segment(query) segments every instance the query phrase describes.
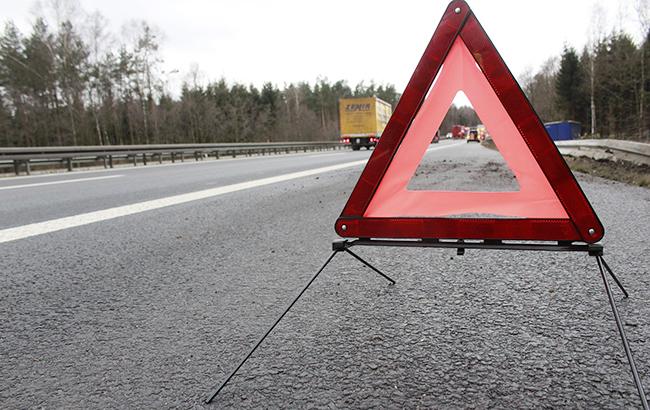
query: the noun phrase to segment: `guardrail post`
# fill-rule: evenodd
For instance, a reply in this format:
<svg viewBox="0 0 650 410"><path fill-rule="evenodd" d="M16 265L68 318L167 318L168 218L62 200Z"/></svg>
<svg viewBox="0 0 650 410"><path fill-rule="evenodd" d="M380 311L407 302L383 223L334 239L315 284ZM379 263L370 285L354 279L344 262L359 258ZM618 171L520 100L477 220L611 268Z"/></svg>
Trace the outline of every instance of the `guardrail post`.
<svg viewBox="0 0 650 410"><path fill-rule="evenodd" d="M31 170L30 161L29 159L25 160L24 159L25 170L27 175L29 175L31 174Z"/></svg>
<svg viewBox="0 0 650 410"><path fill-rule="evenodd" d="M159 164L162 164L163 162L163 155L162 153L158 153L158 156Z"/></svg>
<svg viewBox="0 0 650 410"><path fill-rule="evenodd" d="M171 157L171 162L174 163L175 163L176 155L175 151L170 153Z"/></svg>
<svg viewBox="0 0 650 410"><path fill-rule="evenodd" d="M219 153L218 151L214 151L216 161L217 160L219 159Z"/></svg>
<svg viewBox="0 0 650 410"><path fill-rule="evenodd" d="M143 165L145 165L146 167L147 163L146 153L144 153L142 154L143 158Z"/></svg>
<svg viewBox="0 0 650 410"><path fill-rule="evenodd" d="M70 157L66 159L67 163L67 169L70 173L73 169L72 168L72 158Z"/></svg>
<svg viewBox="0 0 650 410"><path fill-rule="evenodd" d="M134 167L137 166L137 155L135 154L133 154L133 163Z"/></svg>
<svg viewBox="0 0 650 410"><path fill-rule="evenodd" d="M106 170L107 167L107 158L106 156L102 156L103 165Z"/></svg>
<svg viewBox="0 0 650 410"><path fill-rule="evenodd" d="M16 176L20 175L20 168L18 159L13 161L15 174L18 175Z"/></svg>
<svg viewBox="0 0 650 410"><path fill-rule="evenodd" d="M111 155L108 156L109 160L109 167L112 169L114 167L113 162L113 156Z"/></svg>

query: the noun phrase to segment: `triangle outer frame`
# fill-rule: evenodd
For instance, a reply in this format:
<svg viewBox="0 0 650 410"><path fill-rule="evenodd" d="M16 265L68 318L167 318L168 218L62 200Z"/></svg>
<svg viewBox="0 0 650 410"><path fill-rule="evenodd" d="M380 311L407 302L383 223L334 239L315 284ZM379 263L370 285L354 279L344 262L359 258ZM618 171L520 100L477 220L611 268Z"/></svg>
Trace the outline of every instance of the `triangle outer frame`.
<svg viewBox="0 0 650 410"><path fill-rule="evenodd" d="M443 239L529 240L549 241L581 241L592 243L599 241L604 236L604 228L566 163L531 105L484 30L465 1L453 0L448 6L380 139L335 225L335 230L341 237L354 238ZM374 194L424 100L453 43L460 36L464 42L517 128L567 213L570 219L516 218L419 218L407 217L373 218L363 216ZM455 12L455 8L460 8L460 13Z"/></svg>

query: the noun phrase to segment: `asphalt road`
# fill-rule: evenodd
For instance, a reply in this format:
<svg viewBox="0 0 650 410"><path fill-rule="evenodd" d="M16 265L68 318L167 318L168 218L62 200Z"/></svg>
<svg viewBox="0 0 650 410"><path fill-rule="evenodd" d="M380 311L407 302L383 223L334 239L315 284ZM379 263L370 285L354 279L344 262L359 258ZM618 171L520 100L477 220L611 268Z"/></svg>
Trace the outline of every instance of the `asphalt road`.
<svg viewBox="0 0 650 410"><path fill-rule="evenodd" d="M205 399L238 362L328 256L335 222L360 172L368 152L348 151L191 163L0 180L0 364L0 408L201 408ZM347 255L339 255L211 406L217 408L636 408L640 405L595 261L583 255L469 250L463 257L446 250L366 248L357 251L398 281L394 287ZM641 376L650 389L650 245L650 190L583 175L577 177L605 226L605 256L632 296L625 300L614 290ZM498 165L498 154L481 146L445 141L428 154L413 184L417 188L489 186L509 190L513 182L508 170ZM303 175L297 173L334 166L340 169ZM79 225L66 229L65 222Z"/></svg>

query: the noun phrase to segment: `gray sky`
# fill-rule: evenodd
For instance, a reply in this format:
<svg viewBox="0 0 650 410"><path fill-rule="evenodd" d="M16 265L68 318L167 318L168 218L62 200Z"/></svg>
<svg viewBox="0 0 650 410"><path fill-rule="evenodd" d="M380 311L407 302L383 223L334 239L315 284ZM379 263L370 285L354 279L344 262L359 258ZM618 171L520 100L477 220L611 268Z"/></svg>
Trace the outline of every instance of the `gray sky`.
<svg viewBox="0 0 650 410"><path fill-rule="evenodd" d="M79 0L81 7L87 12L99 11L109 19L111 30L119 36L123 24L134 19L145 19L165 34L161 51L165 72L180 71L168 76L172 88L178 86L193 63L198 65L205 81L224 77L228 80L259 85L268 80L280 86L288 82L313 81L322 76L332 80L345 79L352 85L362 80L395 84L400 93L408 81L448 2L444 0L413 1L357 0L300 1L228 0ZM560 53L565 43L581 49L587 41L595 3L601 5L604 18L604 33L623 26L638 41L642 36L636 9L639 0L548 0L541 1L507 0L475 0L468 2L514 74L519 76L527 69L537 70L545 59ZM28 0L0 0L0 15L5 20L13 20L24 32L34 19L34 3Z"/></svg>

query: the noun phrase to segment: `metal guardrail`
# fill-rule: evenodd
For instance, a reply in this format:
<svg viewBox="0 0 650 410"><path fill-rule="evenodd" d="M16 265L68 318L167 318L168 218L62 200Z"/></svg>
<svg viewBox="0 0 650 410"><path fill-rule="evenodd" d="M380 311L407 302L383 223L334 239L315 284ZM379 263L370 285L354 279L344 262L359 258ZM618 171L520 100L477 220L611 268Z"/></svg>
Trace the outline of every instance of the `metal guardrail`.
<svg viewBox="0 0 650 410"><path fill-rule="evenodd" d="M251 143L239 144L226 143L210 144L181 144L147 145L84 146L52 147L0 148L0 167L13 167L15 174L19 175L22 167L26 174L30 174L32 165L43 164L58 164L65 165L68 171L73 171L75 164L101 161L105 168L114 168L114 161L125 160L132 162L135 167L138 163L138 159L144 166L149 162L156 161L161 163L167 158L173 163L177 161L183 162L188 155L193 156L196 161L213 156L216 160L223 156L232 156L243 155L247 156L272 154L331 149L339 149L344 146L338 142L318 141L314 142Z"/></svg>
<svg viewBox="0 0 650 410"><path fill-rule="evenodd" d="M106 168L113 168L115 161L129 160L135 167L139 162L143 165L155 161L161 163L166 160L173 162L184 161L188 155L197 161L212 156L217 159L223 156L247 156L286 153L314 150L339 149L345 147L338 142L326 141L311 142L252 143L238 144L229 143L209 144L183 144L88 146L9 148L0 148L0 168L13 167L14 172L19 175L22 169L30 175L32 165L53 164L65 165L70 172L76 164L100 162ZM650 165L650 144L631 141L608 139L589 139L581 140L556 141L556 145L563 155L588 157L594 159L623 160L639 164Z"/></svg>
<svg viewBox="0 0 650 410"><path fill-rule="evenodd" d="M581 157L587 157L598 160L604 159L613 161L622 160L638 164L650 165L650 144L632 141L608 139L587 139L580 140L556 141L556 145L563 155Z"/></svg>

